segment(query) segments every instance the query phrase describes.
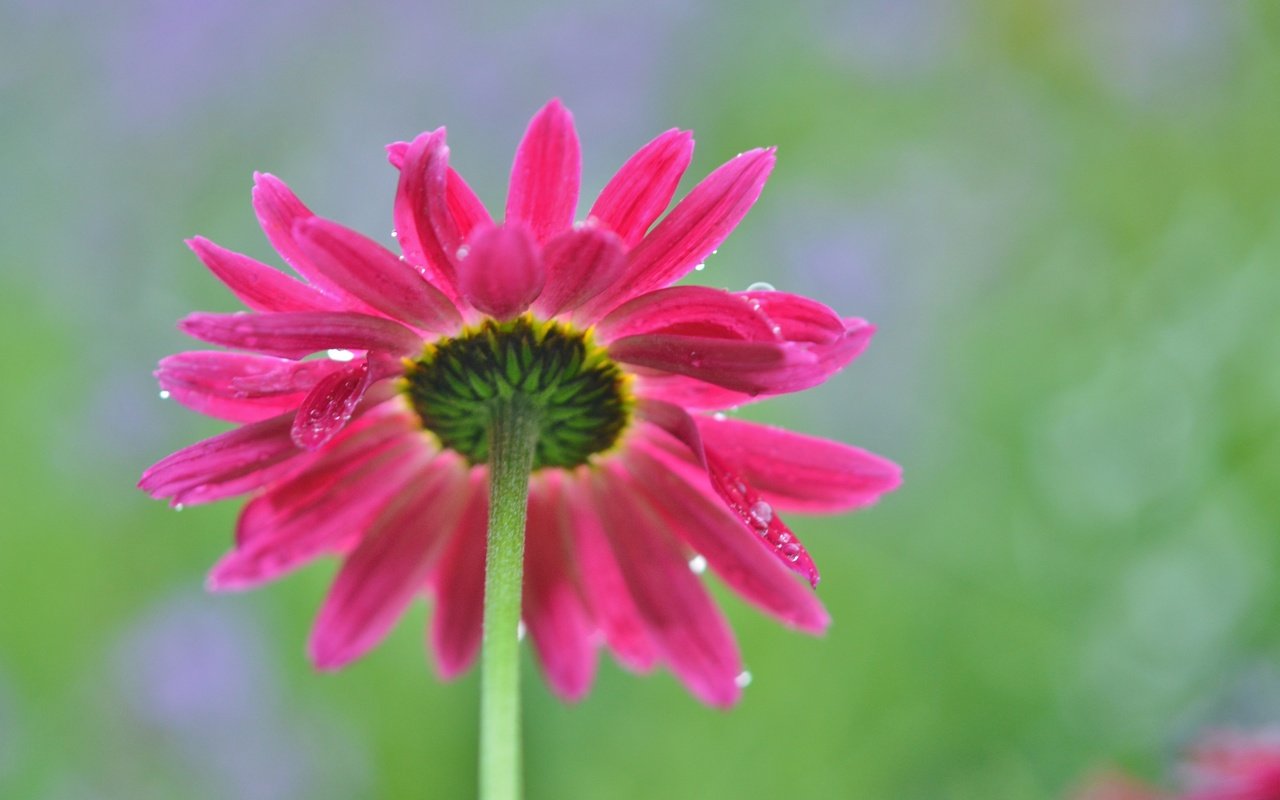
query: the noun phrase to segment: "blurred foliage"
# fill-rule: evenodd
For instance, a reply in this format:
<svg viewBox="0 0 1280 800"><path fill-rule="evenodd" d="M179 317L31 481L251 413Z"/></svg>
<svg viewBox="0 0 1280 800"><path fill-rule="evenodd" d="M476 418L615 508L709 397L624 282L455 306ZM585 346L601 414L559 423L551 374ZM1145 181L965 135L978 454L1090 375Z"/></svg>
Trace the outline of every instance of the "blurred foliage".
<svg viewBox="0 0 1280 800"><path fill-rule="evenodd" d="M701 708L666 674L636 679L607 662L589 699L569 708L552 699L527 664L527 784L529 797L1057 798L1086 772L1113 762L1152 776L1203 726L1280 721L1280 491L1280 102L1280 9L1271 1L809 0L787 7L749 2L443 4L59 3L0 2L0 261L5 389L0 395L0 796L21 798L458 797L474 792L476 676L443 686L425 662L419 606L381 648L340 675L313 674L301 651L333 565L318 566L252 596L202 596L202 573L230 542L235 503L174 513L131 488L145 464L220 427L158 400L147 372L161 355L187 347L171 323L189 310L234 307L179 242L196 232L266 259L247 200L252 169L282 174L317 211L387 239L393 183L380 146L448 122L455 160L496 210L513 147L531 111L557 94L577 113L589 195L639 143L673 124L697 130L696 177L748 146L778 144L781 163L760 205L697 279L738 289L761 278L877 322L881 332L867 355L826 387L740 413L863 444L905 464L907 485L875 509L850 518L795 521L824 573L820 593L837 622L817 641L773 625L722 592L754 681L731 714Z"/></svg>

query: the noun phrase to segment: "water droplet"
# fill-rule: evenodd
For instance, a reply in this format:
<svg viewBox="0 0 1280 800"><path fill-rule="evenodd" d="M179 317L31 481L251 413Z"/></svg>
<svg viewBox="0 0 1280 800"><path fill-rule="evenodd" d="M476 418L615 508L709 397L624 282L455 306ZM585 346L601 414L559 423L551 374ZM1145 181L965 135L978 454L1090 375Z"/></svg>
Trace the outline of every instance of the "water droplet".
<svg viewBox="0 0 1280 800"><path fill-rule="evenodd" d="M352 351L343 349L329 349L327 352L328 358L334 361L341 362L348 362L354 359L355 355Z"/></svg>
<svg viewBox="0 0 1280 800"><path fill-rule="evenodd" d="M776 288L770 283L762 281L757 281L749 285L746 290L750 292L765 291L776 291Z"/></svg>
<svg viewBox="0 0 1280 800"><path fill-rule="evenodd" d="M183 511L185 506L181 503L178 503L173 506L173 509L178 512Z"/></svg>
<svg viewBox="0 0 1280 800"><path fill-rule="evenodd" d="M716 248L711 251L710 255L714 255L718 253L718 248Z"/></svg>
<svg viewBox="0 0 1280 800"><path fill-rule="evenodd" d="M723 421L727 419L727 415L722 412L715 412L712 416L715 421Z"/></svg>
<svg viewBox="0 0 1280 800"><path fill-rule="evenodd" d="M461 245L456 252L456 258L460 260L464 259L468 256L469 252L469 245Z"/></svg>
<svg viewBox="0 0 1280 800"><path fill-rule="evenodd" d="M774 513L770 504L760 499L754 503L750 511L750 515L755 523L760 527L767 528L772 521Z"/></svg>
<svg viewBox="0 0 1280 800"><path fill-rule="evenodd" d="M701 271L705 270L707 264L703 263L699 263L693 268L697 271Z"/></svg>
<svg viewBox="0 0 1280 800"><path fill-rule="evenodd" d="M525 637L527 632L527 628L525 623L523 620L519 620L517 627L517 637L518 641L523 641Z"/></svg>
<svg viewBox="0 0 1280 800"><path fill-rule="evenodd" d="M735 683L737 687L744 688L751 684L752 676L749 671L744 670L735 677Z"/></svg>
<svg viewBox="0 0 1280 800"><path fill-rule="evenodd" d="M793 562L798 561L802 549L800 545L795 543L790 543L781 547L780 549L783 555L789 560Z"/></svg>
<svg viewBox="0 0 1280 800"><path fill-rule="evenodd" d="M771 332L776 335L781 335L782 329L780 325L775 324L771 326Z"/></svg>
<svg viewBox="0 0 1280 800"><path fill-rule="evenodd" d="M166 390L160 390L159 395L160 399L170 399L171 395L170 391Z"/></svg>
<svg viewBox="0 0 1280 800"><path fill-rule="evenodd" d="M403 262L407 262L406 256L402 254L398 257L399 261Z"/></svg>
<svg viewBox="0 0 1280 800"><path fill-rule="evenodd" d="M696 574L702 574L706 571L708 564L707 560L701 555L695 555L689 562L689 566L692 572Z"/></svg>
<svg viewBox="0 0 1280 800"><path fill-rule="evenodd" d="M391 232L391 237L394 238L398 238L398 231L394 229Z"/></svg>

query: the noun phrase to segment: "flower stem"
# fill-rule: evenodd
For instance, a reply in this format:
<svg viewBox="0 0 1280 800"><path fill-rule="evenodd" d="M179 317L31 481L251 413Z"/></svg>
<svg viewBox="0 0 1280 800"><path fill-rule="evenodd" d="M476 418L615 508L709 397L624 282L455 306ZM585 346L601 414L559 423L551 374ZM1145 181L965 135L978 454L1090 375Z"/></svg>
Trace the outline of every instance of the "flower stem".
<svg viewBox="0 0 1280 800"><path fill-rule="evenodd" d="M514 800L519 797L521 784L518 626L521 614L523 560L529 481L540 427L536 412L520 395L495 401L489 431L489 510L484 605L481 692L480 797L484 800Z"/></svg>

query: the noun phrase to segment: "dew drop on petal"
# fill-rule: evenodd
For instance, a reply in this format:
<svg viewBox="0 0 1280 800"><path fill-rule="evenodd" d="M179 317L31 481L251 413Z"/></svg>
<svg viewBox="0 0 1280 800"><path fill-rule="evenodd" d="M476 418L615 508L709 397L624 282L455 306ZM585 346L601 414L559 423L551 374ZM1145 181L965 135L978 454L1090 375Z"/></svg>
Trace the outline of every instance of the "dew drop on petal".
<svg viewBox="0 0 1280 800"><path fill-rule="evenodd" d="M527 629L525 622L523 620L519 620L517 627L517 637L518 641L523 641L526 635Z"/></svg>
<svg viewBox="0 0 1280 800"><path fill-rule="evenodd" d="M334 361L341 362L348 362L354 359L355 355L352 351L343 349L329 349L327 352L328 358Z"/></svg>
<svg viewBox="0 0 1280 800"><path fill-rule="evenodd" d="M776 288L770 283L762 281L757 281L749 285L746 290L750 292L765 291L776 291Z"/></svg>
<svg viewBox="0 0 1280 800"><path fill-rule="evenodd" d="M171 395L170 391L166 390L160 390L159 395L160 399L170 399Z"/></svg>
<svg viewBox="0 0 1280 800"><path fill-rule="evenodd" d="M712 417L715 421L720 422L727 420L727 415L722 412L714 412Z"/></svg>
<svg viewBox="0 0 1280 800"><path fill-rule="evenodd" d="M701 555L695 555L689 562L689 566L692 572L696 574L702 574L707 570L708 563L705 557Z"/></svg>
<svg viewBox="0 0 1280 800"><path fill-rule="evenodd" d="M706 263L699 263L693 268L697 271L703 271L706 267Z"/></svg>
<svg viewBox="0 0 1280 800"><path fill-rule="evenodd" d="M394 238L398 238L398 231L394 229L391 232L391 237Z"/></svg>
<svg viewBox="0 0 1280 800"><path fill-rule="evenodd" d="M763 531L768 528L773 519L773 510L770 504L762 500L758 500L752 506L749 512L749 515L754 526Z"/></svg>
<svg viewBox="0 0 1280 800"><path fill-rule="evenodd" d="M735 683L737 687L744 688L751 684L752 676L749 671L744 670L735 677Z"/></svg>
<svg viewBox="0 0 1280 800"><path fill-rule="evenodd" d="M469 246L464 244L465 245L460 246L456 252L456 258L460 260L464 259L468 256L469 252Z"/></svg>
<svg viewBox="0 0 1280 800"><path fill-rule="evenodd" d="M173 506L174 511L180 512L184 510L185 507L183 503L178 503Z"/></svg>

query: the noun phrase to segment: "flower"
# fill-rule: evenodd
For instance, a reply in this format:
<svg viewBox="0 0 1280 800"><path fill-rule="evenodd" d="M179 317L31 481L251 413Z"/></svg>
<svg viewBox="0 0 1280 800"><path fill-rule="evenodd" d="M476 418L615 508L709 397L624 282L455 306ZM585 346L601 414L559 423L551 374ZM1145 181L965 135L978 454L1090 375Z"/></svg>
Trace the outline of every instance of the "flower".
<svg viewBox="0 0 1280 800"><path fill-rule="evenodd" d="M374 647L418 594L435 597L429 637L441 675L452 678L471 665L480 643L487 501L489 400L517 393L539 410L540 429L528 504L523 618L547 682L563 699L578 699L591 687L600 643L636 672L664 663L700 700L720 707L738 699L741 662L731 632L692 569L690 558L704 560L734 592L791 627L817 634L829 623L826 610L790 570L817 584L814 562L775 511L832 512L868 505L900 482L897 466L864 450L708 412L820 384L864 350L874 328L803 297L776 291L737 292L673 284L711 254L754 204L775 162L772 148L746 151L711 173L663 217L693 152L689 132L668 130L640 149L603 188L584 221L575 225L581 156L571 114L554 99L531 122L515 156L504 222L497 224L449 162L444 128L387 147L399 174L393 220L402 255L311 211L272 174L255 174L253 205L267 238L301 280L199 237L187 242L203 263L252 311L230 314L194 313L179 322L184 333L231 350L184 352L162 359L157 374L163 393L202 413L242 425L177 452L147 469L138 485L155 497L187 505L252 493L237 522L234 548L213 568L208 584L219 591L255 587L328 553L343 561L312 631L308 653L319 669L339 668Z"/></svg>

